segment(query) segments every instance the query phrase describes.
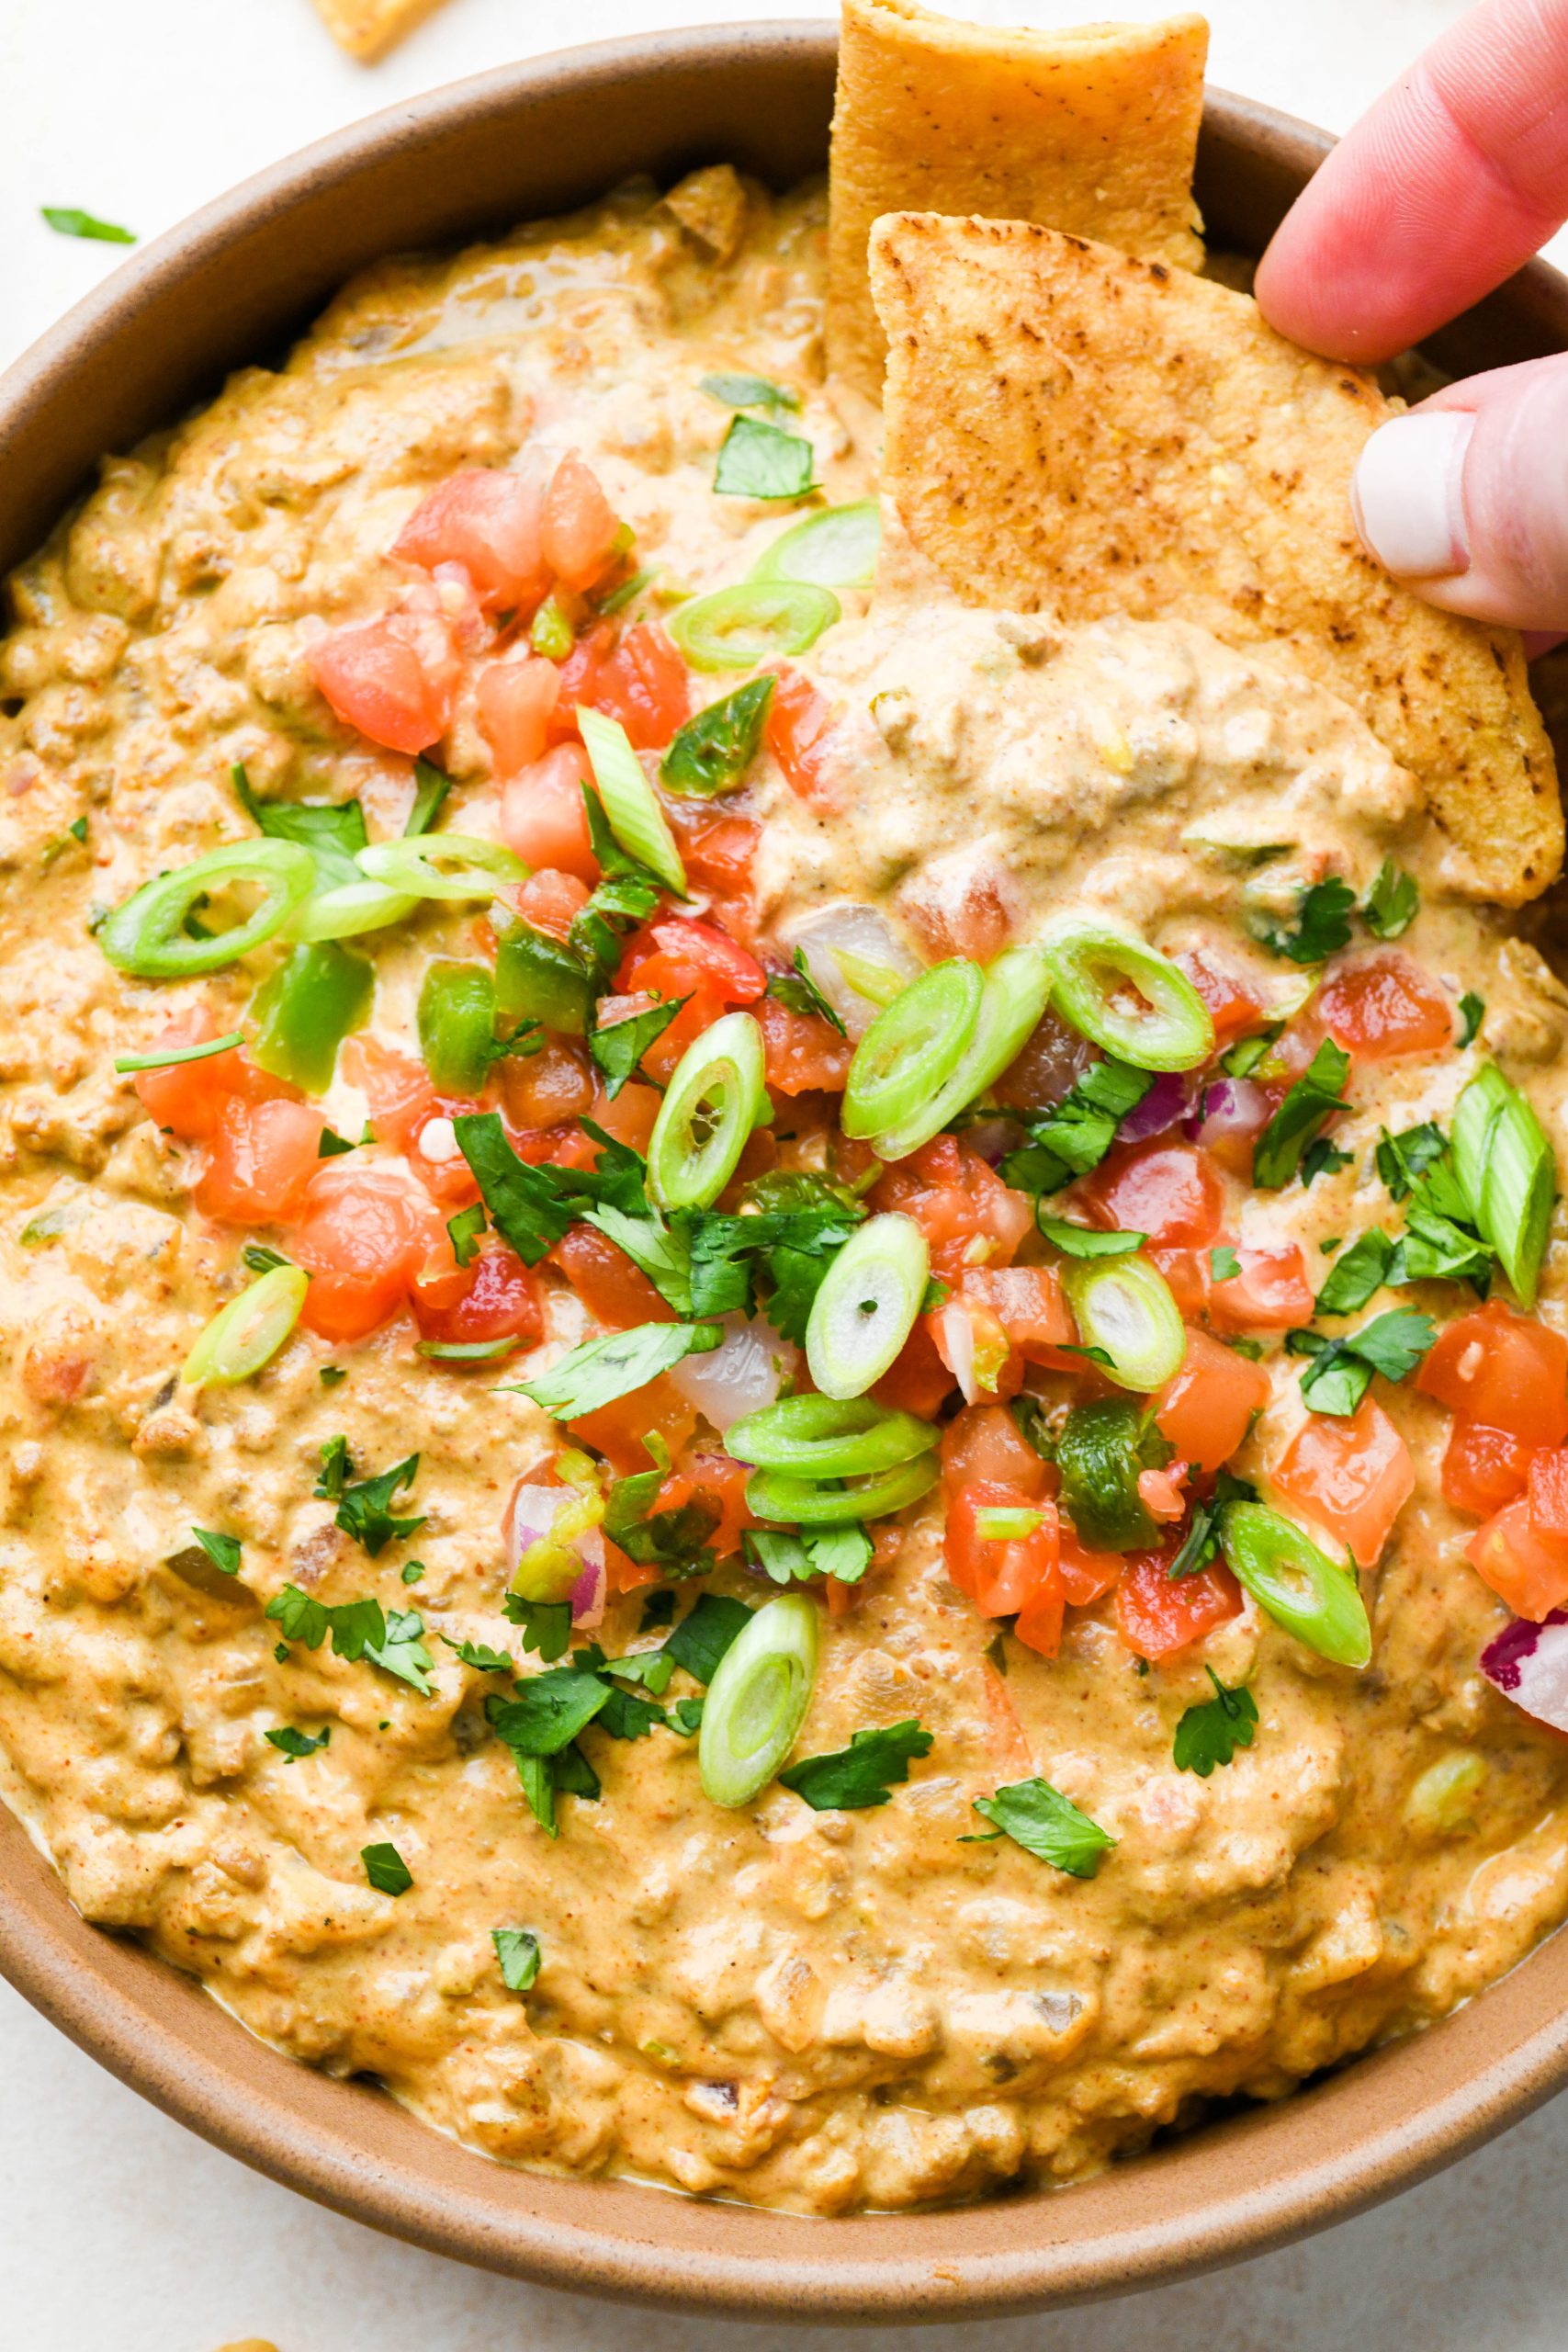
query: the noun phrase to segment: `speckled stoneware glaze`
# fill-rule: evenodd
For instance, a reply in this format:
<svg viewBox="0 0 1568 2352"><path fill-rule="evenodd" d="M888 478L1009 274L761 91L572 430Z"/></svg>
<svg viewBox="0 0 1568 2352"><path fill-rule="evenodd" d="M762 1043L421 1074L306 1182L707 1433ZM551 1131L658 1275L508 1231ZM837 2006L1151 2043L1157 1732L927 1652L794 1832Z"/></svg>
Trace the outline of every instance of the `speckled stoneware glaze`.
<svg viewBox="0 0 1568 2352"><path fill-rule="evenodd" d="M1557 1937L1471 2007L1424 2035L1366 2057L1279 2105L1215 2120L1077 2188L946 2211L819 2222L687 2199L624 2183L555 2179L502 2167L437 2135L370 2087L328 2080L255 2041L203 1993L129 1942L85 1925L18 1826L0 1816L0 1969L25 1996L117 2075L234 2155L348 2215L443 2253L565 2289L773 2320L912 2320L987 2315L1113 2294L1242 2257L1349 2214L1461 2155L1568 2082L1568 1936ZM613 43L502 70L400 106L276 165L130 260L0 380L0 570L28 554L85 483L100 451L122 449L215 390L228 368L275 354L348 275L380 254L458 241L581 203L634 171L669 179L698 163L728 157L780 187L825 164L835 34L821 23L698 28ZM1199 159L1198 195L1214 243L1257 253L1330 143L1325 136L1267 109L1211 90ZM1568 347L1568 283L1534 264L1431 346L1440 365L1466 372Z"/></svg>

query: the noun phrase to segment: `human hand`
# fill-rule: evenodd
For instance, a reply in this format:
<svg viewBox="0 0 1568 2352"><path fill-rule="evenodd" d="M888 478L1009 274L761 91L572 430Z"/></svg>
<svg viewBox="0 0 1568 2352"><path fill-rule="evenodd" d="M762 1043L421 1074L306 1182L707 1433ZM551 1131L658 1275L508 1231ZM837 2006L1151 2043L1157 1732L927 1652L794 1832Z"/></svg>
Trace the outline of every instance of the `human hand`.
<svg viewBox="0 0 1568 2352"><path fill-rule="evenodd" d="M1296 343L1368 367L1403 350L1492 289L1532 255L1568 217L1568 0L1484 0L1432 46L1348 134L1292 208L1259 264L1255 292L1267 320ZM1376 430L1365 447L1351 486L1355 522L1367 550L1429 602L1462 615L1554 636L1568 630L1568 355L1484 373L1455 384Z"/></svg>

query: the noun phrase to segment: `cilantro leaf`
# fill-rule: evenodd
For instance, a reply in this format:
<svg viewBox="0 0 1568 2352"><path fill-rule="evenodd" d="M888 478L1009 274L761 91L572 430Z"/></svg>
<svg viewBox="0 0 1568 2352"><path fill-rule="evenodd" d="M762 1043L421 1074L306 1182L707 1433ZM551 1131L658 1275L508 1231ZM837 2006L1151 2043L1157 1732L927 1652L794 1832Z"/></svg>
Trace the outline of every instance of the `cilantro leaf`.
<svg viewBox="0 0 1568 2352"><path fill-rule="evenodd" d="M853 1733L848 1748L804 1759L778 1773L778 1780L816 1811L865 1809L887 1804L892 1786L907 1781L909 1760L925 1757L932 1746L932 1736L913 1717L892 1724Z"/></svg>
<svg viewBox="0 0 1568 2352"><path fill-rule="evenodd" d="M331 1737L331 1725L326 1725L318 1735L310 1736L291 1726L280 1726L269 1729L264 1735L266 1741L279 1750L291 1761L305 1758L327 1747Z"/></svg>
<svg viewBox="0 0 1568 2352"><path fill-rule="evenodd" d="M1403 1379L1423 1358L1434 1342L1437 1331L1430 1318L1411 1310L1387 1310L1356 1332L1330 1340L1311 1329L1290 1332L1285 1344L1291 1352L1314 1358L1301 1383L1303 1399L1317 1413L1337 1417L1352 1415L1365 1396L1374 1370L1393 1382Z"/></svg>
<svg viewBox="0 0 1568 2352"><path fill-rule="evenodd" d="M1223 1469L1217 1475L1213 1494L1206 1499L1194 1500L1191 1519L1182 1543L1167 1571L1167 1579L1173 1582L1205 1568L1214 1561L1220 1551L1219 1524L1225 1506L1235 1501L1258 1501L1257 1487Z"/></svg>
<svg viewBox="0 0 1568 2352"><path fill-rule="evenodd" d="M1449 1146L1441 1129L1431 1121L1394 1135L1382 1131L1374 1158L1378 1175L1395 1201L1403 1201L1431 1169L1449 1159Z"/></svg>
<svg viewBox="0 0 1568 2352"><path fill-rule="evenodd" d="M588 1041L591 1057L605 1079L608 1096L614 1101L626 1083L636 1076L643 1056L671 1024L690 1000L686 997L658 1003L602 1027L595 1024L589 1032Z"/></svg>
<svg viewBox="0 0 1568 2352"><path fill-rule="evenodd" d="M1316 1313L1340 1316L1360 1310L1386 1283L1395 1246L1388 1234L1377 1227L1365 1231L1340 1257L1316 1297Z"/></svg>
<svg viewBox="0 0 1568 2352"><path fill-rule="evenodd" d="M365 1655L384 1671L412 1686L421 1696L431 1696L433 1687L430 1677L434 1662L423 1643L423 1623L419 1612L390 1610L386 1614L385 1634L380 1639L366 1642Z"/></svg>
<svg viewBox="0 0 1568 2352"><path fill-rule="evenodd" d="M1467 991L1460 998L1459 1008L1461 1024L1457 1044L1461 1050L1472 1044L1479 1033L1486 1010L1484 1001L1472 991Z"/></svg>
<svg viewBox="0 0 1568 2352"><path fill-rule="evenodd" d="M478 1252L479 1237L486 1228L487 1220L482 1204L475 1203L462 1210L447 1221L447 1230L458 1266L466 1270Z"/></svg>
<svg viewBox="0 0 1568 2352"><path fill-rule="evenodd" d="M720 1344L724 1333L715 1322L640 1325L581 1344L545 1373L508 1392L525 1395L554 1419L570 1422L637 1390L689 1355L712 1351Z"/></svg>
<svg viewBox="0 0 1568 2352"><path fill-rule="evenodd" d="M662 1567L667 1574L682 1578L708 1572L716 1563L706 1541L719 1522L720 1511L708 1498L697 1493L678 1507L661 1511L652 1510L667 1473L657 1468L613 1481L607 1497L604 1524L605 1534L639 1565Z"/></svg>
<svg viewBox="0 0 1568 2352"><path fill-rule="evenodd" d="M700 1683L710 1683L721 1659L753 1614L746 1603L732 1598L705 1591L686 1617L674 1628L664 1645L664 1653Z"/></svg>
<svg viewBox="0 0 1568 2352"><path fill-rule="evenodd" d="M1207 1779L1215 1768L1229 1765L1238 1748L1251 1747L1258 1721L1257 1706L1248 1689L1225 1687L1212 1667L1205 1666L1215 1694L1213 1700L1190 1706L1182 1714L1175 1731L1172 1753L1175 1768Z"/></svg>
<svg viewBox="0 0 1568 2352"><path fill-rule="evenodd" d="M362 807L357 798L340 803L310 803L284 800L261 801L251 789L244 767L237 763L230 770L234 791L245 813L265 836L301 844L312 853L324 883L340 884L364 878L355 861L355 853L367 847L368 839Z"/></svg>
<svg viewBox="0 0 1568 2352"><path fill-rule="evenodd" d="M720 494L764 500L794 499L805 495L814 485L815 453L809 441L766 422L739 413L732 421L720 449L713 487Z"/></svg>
<svg viewBox="0 0 1568 2352"><path fill-rule="evenodd" d="M838 1528L792 1532L748 1529L743 1539L748 1559L781 1586L818 1575L830 1575L845 1584L861 1580L872 1557L872 1541L862 1524L851 1522Z"/></svg>
<svg viewBox="0 0 1568 2352"><path fill-rule="evenodd" d="M797 945L792 957L793 970L790 974L772 973L766 984L766 994L799 1015L825 1020L842 1036L847 1036L845 1024L834 1008L823 995L811 976L803 949Z"/></svg>
<svg viewBox="0 0 1568 2352"><path fill-rule="evenodd" d="M1356 1354L1391 1382L1402 1380L1422 1361L1434 1343L1437 1329L1429 1317L1406 1309L1394 1309L1378 1316L1350 1337Z"/></svg>
<svg viewBox="0 0 1568 2352"><path fill-rule="evenodd" d="M443 1632L439 1639L459 1657L461 1662L480 1672L513 1674L516 1669L510 1652L466 1640L456 1642Z"/></svg>
<svg viewBox="0 0 1568 2352"><path fill-rule="evenodd" d="M1219 1283L1237 1278L1241 1272L1240 1260L1235 1249L1226 1245L1216 1245L1210 1250L1210 1271L1213 1281Z"/></svg>
<svg viewBox="0 0 1568 2352"><path fill-rule="evenodd" d="M231 1535L193 1527L191 1532L195 1540L218 1569L226 1576L236 1576L242 1564L243 1553L241 1540Z"/></svg>
<svg viewBox="0 0 1568 2352"><path fill-rule="evenodd" d="M39 209L40 216L49 227L57 233L79 239L130 245L137 242L136 234L121 226L106 221L79 208L42 206Z"/></svg>
<svg viewBox="0 0 1568 2352"><path fill-rule="evenodd" d="M1341 1091L1349 1074L1349 1057L1330 1038L1324 1039L1303 1076L1293 1084L1254 1147L1252 1173L1256 1186L1279 1190L1297 1170L1303 1151L1331 1116L1345 1105Z"/></svg>
<svg viewBox="0 0 1568 2352"><path fill-rule="evenodd" d="M1043 1207L1036 1216L1041 1234L1059 1250L1076 1260L1091 1260L1126 1255L1143 1247L1150 1237L1141 1232L1098 1229L1044 1214Z"/></svg>
<svg viewBox="0 0 1568 2352"><path fill-rule="evenodd" d="M1119 1842L1043 1779L1038 1777L998 1788L992 1797L973 1799L973 1808L1025 1850L1067 1874L1087 1879L1094 1877L1104 1852Z"/></svg>
<svg viewBox="0 0 1568 2352"><path fill-rule="evenodd" d="M512 1699L492 1693L485 1702L486 1716L499 1737L517 1753L539 1757L552 1756L571 1743L609 1702L612 1688L597 1676L570 1667L556 1667L519 1683Z"/></svg>
<svg viewBox="0 0 1568 2352"><path fill-rule="evenodd" d="M1420 892L1415 879L1390 858L1384 860L1375 878L1362 911L1367 927L1379 940L1393 941L1408 930L1419 910Z"/></svg>
<svg viewBox="0 0 1568 2352"><path fill-rule="evenodd" d="M1309 1188L1319 1175L1331 1175L1350 1163L1353 1155L1336 1147L1325 1136L1320 1136L1308 1145L1302 1157L1300 1173L1303 1188Z"/></svg>
<svg viewBox="0 0 1568 2352"><path fill-rule="evenodd" d="M434 1663L423 1644L423 1623L417 1612L384 1611L374 1596L327 1606L290 1582L266 1604L265 1618L278 1623L287 1640L316 1650L331 1633L333 1654L354 1664L365 1658L426 1695L430 1694L429 1672Z"/></svg>
<svg viewBox="0 0 1568 2352"><path fill-rule="evenodd" d="M661 762L659 777L667 789L681 796L710 797L736 789L743 781L760 746L776 682L772 673L763 673L699 711L678 730Z"/></svg>
<svg viewBox="0 0 1568 2352"><path fill-rule="evenodd" d="M649 1280L682 1319L693 1319L693 1303L691 1252L685 1230L676 1230L655 1210L629 1216L608 1202L583 1209L583 1218L611 1239ZM728 1297L719 1313L740 1302Z"/></svg>
<svg viewBox="0 0 1568 2352"><path fill-rule="evenodd" d="M433 826L451 788L452 778L422 755L414 763L415 796L403 828L403 839L412 839L424 835Z"/></svg>
<svg viewBox="0 0 1568 2352"><path fill-rule="evenodd" d="M361 1857L369 1884L378 1890L391 1896L400 1896L414 1885L413 1877L393 1844L385 1842L368 1846L361 1850Z"/></svg>
<svg viewBox="0 0 1568 2352"><path fill-rule="evenodd" d="M565 1655L570 1643L571 1629L571 1609L570 1600L558 1602L539 1602L516 1593L507 1593L502 1601L502 1614L520 1628L524 1651L537 1655L545 1664L553 1664Z"/></svg>
<svg viewBox="0 0 1568 2352"><path fill-rule="evenodd" d="M555 1243L561 1239L581 1211L571 1197L565 1198L553 1172L522 1160L512 1147L499 1113L459 1114L453 1121L454 1134L497 1231L527 1266L536 1264Z"/></svg>
<svg viewBox="0 0 1568 2352"><path fill-rule="evenodd" d="M694 1698L682 1698L677 1701L669 1714L670 1727L683 1736L693 1736L700 1730L705 1706L705 1697L700 1696Z"/></svg>
<svg viewBox="0 0 1568 2352"><path fill-rule="evenodd" d="M597 1717L597 1726L612 1737L632 1742L645 1736L666 1722L663 1711L640 1695L615 1688L613 1684L608 1686L610 1697Z"/></svg>
<svg viewBox="0 0 1568 2352"><path fill-rule="evenodd" d="M285 1639L289 1642L299 1642L311 1650L319 1647L327 1635L329 1620L325 1606L300 1588L289 1583L267 1603L265 1612L265 1618L278 1623Z"/></svg>
<svg viewBox="0 0 1568 2352"><path fill-rule="evenodd" d="M1035 1194L1057 1192L1073 1177L1086 1174L1100 1163L1112 1145L1120 1121L1141 1102L1154 1081L1153 1075L1109 1057L1089 1067L1057 1104L1027 1123L1031 1142L1004 1159L998 1170L1006 1183Z"/></svg>
<svg viewBox="0 0 1568 2352"><path fill-rule="evenodd" d="M503 1983L508 1990L516 1993L527 1992L538 1977L542 1957L539 1940L531 1931L514 1928L491 1929L491 1938Z"/></svg>
<svg viewBox="0 0 1568 2352"><path fill-rule="evenodd" d="M1274 953L1303 965L1320 963L1349 944L1351 916L1358 909L1354 888L1341 877L1332 876L1305 889L1298 902L1296 926L1293 931L1263 931L1263 941Z"/></svg>
<svg viewBox="0 0 1568 2352"><path fill-rule="evenodd" d="M404 1539L427 1522L423 1514L403 1518L393 1515L390 1506L398 1492L414 1482L421 1456L413 1453L384 1473L350 1484L351 1463L344 1438L329 1440L321 1451L321 1468L314 1492L316 1498L336 1501L335 1523L374 1558L392 1541Z"/></svg>
<svg viewBox="0 0 1568 2352"><path fill-rule="evenodd" d="M750 373L720 371L705 376L700 381L699 389L724 405L741 410L754 407L798 410L800 403L799 395L790 388Z"/></svg>

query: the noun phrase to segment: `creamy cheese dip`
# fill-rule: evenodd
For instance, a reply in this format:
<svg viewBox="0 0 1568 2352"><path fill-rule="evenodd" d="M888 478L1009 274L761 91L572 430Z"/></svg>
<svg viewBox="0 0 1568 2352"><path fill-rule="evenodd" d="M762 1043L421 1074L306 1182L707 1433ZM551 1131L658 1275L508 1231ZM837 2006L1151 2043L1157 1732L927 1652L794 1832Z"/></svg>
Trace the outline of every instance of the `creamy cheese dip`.
<svg viewBox="0 0 1568 2352"><path fill-rule="evenodd" d="M253 831L230 781L239 762L257 799L359 800L377 840L400 831L416 792L412 761L335 719L310 668L324 632L374 620L426 577L387 552L425 495L461 469L585 459L653 579L624 613L653 626L748 571L805 506L714 493L714 465L733 415L702 379L745 372L794 390L773 421L811 443L819 503L875 496L876 416L820 378L823 195L770 198L717 171L443 261L384 264L351 286L279 372L246 370L201 414L105 468L102 486L13 582L15 625L0 647L0 1319L6 1476L0 1542L0 1736L5 1790L87 1919L140 1935L275 2046L338 2075L371 2075L434 2125L499 2159L833 2214L1079 2177L1219 2097L1278 2097L1316 2068L1441 2016L1513 1964L1568 1908L1563 1746L1489 1687L1477 1660L1508 1612L1464 1556L1478 1522L1442 1499L1450 1411L1410 1376L1372 1385L1415 1479L1379 1560L1360 1562L1374 1647L1358 1673L1296 1640L1250 1599L1154 1662L1134 1653L1114 1594L1069 1609L1056 1656L1032 1649L952 1580L940 1487L880 1532L873 1566L822 1612L820 1667L796 1758L913 1717L931 1739L879 1805L817 1811L775 1780L734 1809L704 1795L694 1736L582 1735L602 1795L559 1794L557 1838L536 1820L484 1702L513 1685L457 1652L506 1651L525 1680L542 1668L505 1613L508 1498L570 1439L515 1387L599 1328L554 1260L536 1272L542 1340L492 1364L420 1356L406 1307L346 1342L301 1325L256 1379L199 1389L177 1378L198 1331L252 1277L243 1244L291 1252L288 1219L203 1214L207 1141L165 1134L114 1065L200 1010L212 1037L237 1029L276 951L172 985L113 969L92 927L152 876ZM791 663L831 714L803 788L764 743L741 790L708 806L757 825L747 945L773 950L846 903L874 909L907 965L1032 940L1064 910L1120 920L1168 956L1205 955L1255 995L1254 1033L1292 1015L1321 971L1264 948L1330 873L1364 902L1386 860L1416 881L1420 908L1394 951L1359 927L1329 974L1397 952L1440 1005L1482 1000L1478 1043L1356 1060L1330 1168L1266 1190L1219 1159L1224 1250L1300 1251L1310 1303L1348 1238L1402 1221L1372 1159L1382 1131L1441 1125L1489 1053L1561 1145L1568 1000L1535 953L1450 892L1413 781L1332 695L1179 620L1079 628L962 608L921 571L889 516L883 582ZM496 841L506 826L475 683L506 622L436 571L463 674L433 757L454 781L441 827ZM431 956L473 957L484 905L426 901L410 921L346 942L375 959L370 1040L414 1057L417 1000ZM316 1107L348 1149L322 1166L462 1173L449 1106L399 1143L350 1046ZM1090 1879L987 1832L973 1801L1039 1778L1114 1839ZM283 1593L418 1613L429 1665L411 1680L265 1612ZM1256 1335L1269 1400L1228 1467L1264 1495L1310 1416L1277 1323ZM359 1480L420 1454L391 1510L421 1523L372 1551L312 1489L339 1436ZM611 1658L657 1646L650 1591L767 1599L773 1589L735 1552L705 1579L614 1592L592 1635ZM1177 1768L1172 1736L1214 1680L1256 1702L1256 1737L1205 1774ZM556 1046L557 1113L527 1060L498 1080L519 1130L573 1117L593 1092L581 1046ZM781 1165L821 1166L822 1096L774 1091ZM1451 1323L1478 1303L1451 1280L1378 1298ZM502 1981L493 1930L536 1937L542 1964L523 1991ZM1551 1241L1536 1321L1564 1332L1564 1249ZM360 1857L386 1846L412 1884L387 1892ZM1026 1377L1048 1407L1073 1389L1062 1360ZM739 926L732 899L709 883L690 911ZM1225 1278L1202 1242L1184 1275L1206 1294ZM196 1544L197 1529L238 1542L236 1573ZM695 677L694 709L741 679ZM701 1695L682 1672L659 1703Z"/></svg>

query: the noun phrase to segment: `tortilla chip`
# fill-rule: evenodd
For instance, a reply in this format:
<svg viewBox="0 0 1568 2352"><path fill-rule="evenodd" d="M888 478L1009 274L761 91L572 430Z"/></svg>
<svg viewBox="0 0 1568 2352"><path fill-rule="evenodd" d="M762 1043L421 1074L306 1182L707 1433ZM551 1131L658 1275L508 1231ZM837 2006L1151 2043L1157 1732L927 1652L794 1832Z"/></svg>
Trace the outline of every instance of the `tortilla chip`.
<svg viewBox="0 0 1568 2352"><path fill-rule="evenodd" d="M830 369L875 399L880 390L886 348L867 283L867 237L879 215L905 209L1033 220L1194 270L1203 259L1191 182L1201 109L1208 25L1196 14L1145 27L1107 24L1059 30L1008 29L948 21L904 0L844 0L831 151L828 346Z"/></svg>
<svg viewBox="0 0 1568 2352"><path fill-rule="evenodd" d="M345 51L366 62L375 62L441 4L443 0L314 0L317 9L331 34Z"/></svg>
<svg viewBox="0 0 1568 2352"><path fill-rule="evenodd" d="M1196 621L1231 645L1287 650L1292 663L1359 711L1387 749L1416 775L1455 851L1449 866L1457 886L1512 905L1541 892L1561 864L1564 835L1551 750L1530 695L1518 636L1437 611L1394 582L1359 549L1347 494L1355 459L1371 430L1393 411L1368 377L1299 350L1267 327L1248 296L1027 223L902 215L878 222L871 244L871 281L890 343L884 481L916 541L963 596L997 606L1049 610L1068 624L1115 613Z"/></svg>

